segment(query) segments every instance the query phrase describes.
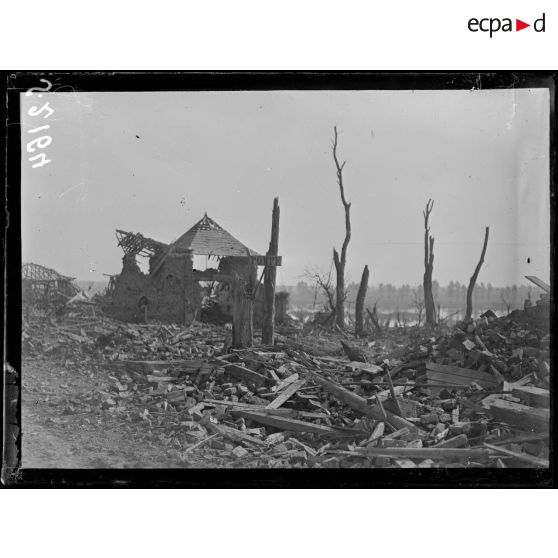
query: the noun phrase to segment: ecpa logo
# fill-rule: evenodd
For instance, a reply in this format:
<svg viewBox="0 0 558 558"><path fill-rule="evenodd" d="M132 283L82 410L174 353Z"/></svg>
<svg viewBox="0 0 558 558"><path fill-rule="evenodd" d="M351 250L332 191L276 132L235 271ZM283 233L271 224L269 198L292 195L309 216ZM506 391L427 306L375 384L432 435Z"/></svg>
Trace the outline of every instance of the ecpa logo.
<svg viewBox="0 0 558 558"><path fill-rule="evenodd" d="M472 32L488 32L491 39L495 32L514 32L512 18L484 18L480 19L476 18L471 18L468 22L468 29ZM542 16L534 21L532 27L535 32L545 32L545 12ZM517 32L532 26L530 24L516 18L515 21L515 31Z"/></svg>

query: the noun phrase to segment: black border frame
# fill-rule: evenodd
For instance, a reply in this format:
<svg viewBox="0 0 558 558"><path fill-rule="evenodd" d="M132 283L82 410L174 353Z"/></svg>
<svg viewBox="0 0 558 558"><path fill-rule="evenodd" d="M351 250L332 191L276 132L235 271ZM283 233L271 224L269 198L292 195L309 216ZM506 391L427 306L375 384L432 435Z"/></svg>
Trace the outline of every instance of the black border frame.
<svg viewBox="0 0 558 558"><path fill-rule="evenodd" d="M399 488L418 487L441 488L523 487L542 488L554 487L556 475L554 459L554 384L551 379L551 447L550 469L301 469L19 469L21 410L20 390L21 352L21 238L20 161L19 94L34 86L41 86L40 77L53 83L52 91L160 91L215 90L353 90L363 89L402 90L548 88L550 93L550 136L551 286L551 370L555 364L554 319L554 296L556 189L556 82L558 73L554 71L383 72L341 71L253 72L249 71L217 72L105 71L93 72L71 71L7 71L2 85L5 89L6 133L0 139L5 155L5 198L6 216L3 286L4 318L3 437L2 483L10 487L137 487L244 488Z"/></svg>

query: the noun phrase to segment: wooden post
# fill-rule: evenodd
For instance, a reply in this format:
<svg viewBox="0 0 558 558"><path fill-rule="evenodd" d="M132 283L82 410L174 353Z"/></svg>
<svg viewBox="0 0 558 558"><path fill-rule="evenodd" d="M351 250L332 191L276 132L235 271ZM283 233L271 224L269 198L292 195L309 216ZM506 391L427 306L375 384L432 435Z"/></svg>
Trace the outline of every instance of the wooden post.
<svg viewBox="0 0 558 558"><path fill-rule="evenodd" d="M264 273L264 314L262 328L262 343L272 345L274 342L275 302L276 274L276 269L275 265L266 265ZM279 224L280 211L278 198L274 198L272 217L271 239L267 256L278 256Z"/></svg>
<svg viewBox="0 0 558 558"><path fill-rule="evenodd" d="M251 285L242 277L236 275L232 283L233 287L233 320L232 343L233 348L243 348L252 346L253 342L253 303L251 291Z"/></svg>
<svg viewBox="0 0 558 558"><path fill-rule="evenodd" d="M355 311L355 335L361 338L364 334L364 303L368 286L369 274L369 269L367 265L365 265L362 276L356 300Z"/></svg>

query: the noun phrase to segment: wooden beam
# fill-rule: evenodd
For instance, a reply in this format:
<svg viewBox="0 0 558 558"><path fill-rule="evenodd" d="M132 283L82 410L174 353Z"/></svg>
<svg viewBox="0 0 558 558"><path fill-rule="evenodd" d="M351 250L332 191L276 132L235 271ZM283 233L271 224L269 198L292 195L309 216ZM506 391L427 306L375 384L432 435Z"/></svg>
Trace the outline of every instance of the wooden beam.
<svg viewBox="0 0 558 558"><path fill-rule="evenodd" d="M314 433L324 435L346 436L346 433L327 426L319 425L307 422L275 415L269 415L262 413L239 410L235 410L230 413L236 416L240 416L246 419L252 420L256 422L284 430L288 431Z"/></svg>
<svg viewBox="0 0 558 558"><path fill-rule="evenodd" d="M421 430L410 422L388 411L383 411L379 405L370 405L367 400L335 383L320 377L316 374L312 373L313 380L320 385L339 400L368 417L377 420L387 421L392 426L397 429L408 427L411 432L416 432Z"/></svg>
<svg viewBox="0 0 558 558"><path fill-rule="evenodd" d="M219 282L232 282L234 277L230 274L228 274L217 272L201 271L193 270L193 277L195 281L206 281L210 282L214 281Z"/></svg>
<svg viewBox="0 0 558 558"><path fill-rule="evenodd" d="M520 453L509 450L508 449L486 443L482 445L487 448L508 456L512 457L518 460L528 463L537 467L549 468L549 460L542 458L537 457L524 453Z"/></svg>
<svg viewBox="0 0 558 558"><path fill-rule="evenodd" d="M260 255L250 257L250 260L253 264L261 266L270 266L274 267L282 265L282 256L274 255L269 255L264 256Z"/></svg>
<svg viewBox="0 0 558 558"><path fill-rule="evenodd" d="M240 366L236 364L227 364L225 367L225 372L239 379L258 385L273 383L273 380L263 375L248 368Z"/></svg>
<svg viewBox="0 0 558 558"><path fill-rule="evenodd" d="M431 459L436 460L445 459L455 461L459 461L481 459L485 459L491 457L492 452L487 449L449 448L409 448L405 447L399 448L380 448L373 447L358 451L370 457L406 458L413 459Z"/></svg>
<svg viewBox="0 0 558 558"><path fill-rule="evenodd" d="M526 276L524 277L532 282L547 293L550 293L550 285L539 279L538 277L534 276Z"/></svg>
<svg viewBox="0 0 558 558"><path fill-rule="evenodd" d="M544 389L531 386L514 386L512 392L512 396L519 398L523 403L532 407L543 408L550 408L550 394L549 390Z"/></svg>
<svg viewBox="0 0 558 558"><path fill-rule="evenodd" d="M497 399L490 402L488 409L491 415L497 420L511 425L518 429L527 431L548 432L550 425L550 410L534 408L501 399Z"/></svg>
<svg viewBox="0 0 558 558"><path fill-rule="evenodd" d="M276 399L266 406L266 409L277 409L280 407L302 387L306 382L305 378L292 383L288 386L280 393Z"/></svg>
<svg viewBox="0 0 558 558"><path fill-rule="evenodd" d="M488 388L498 386L497 381L493 375L476 370L435 363L426 363L427 374L427 378L436 382L440 382L445 380L450 384L452 383L457 384L468 385L472 382L476 382L482 387Z"/></svg>

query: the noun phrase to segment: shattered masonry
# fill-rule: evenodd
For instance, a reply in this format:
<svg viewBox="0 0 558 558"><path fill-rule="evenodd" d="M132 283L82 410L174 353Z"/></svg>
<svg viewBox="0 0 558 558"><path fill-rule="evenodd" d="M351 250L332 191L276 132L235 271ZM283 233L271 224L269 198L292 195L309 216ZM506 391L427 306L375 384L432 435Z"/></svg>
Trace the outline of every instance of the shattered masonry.
<svg viewBox="0 0 558 558"><path fill-rule="evenodd" d="M257 294L257 259L263 257L243 244L205 214L203 218L174 242L169 245L136 233L116 230L118 244L124 251L122 273L112 277L109 291L110 303L104 310L113 317L128 322L152 320L188 324L201 319L205 310L209 321L222 322L231 321L233 316L233 281L238 280L243 284L255 287L254 299ZM209 256L218 262L217 268L200 271L193 268L193 256ZM138 256L147 257L149 261L149 273L143 273L135 260ZM210 295L212 310L202 308L202 300ZM255 308L256 322L261 314L261 304L256 300ZM214 284L209 288L201 288L200 283Z"/></svg>

